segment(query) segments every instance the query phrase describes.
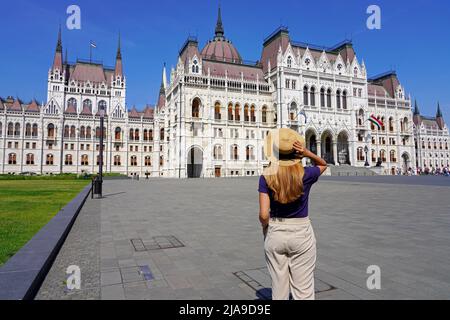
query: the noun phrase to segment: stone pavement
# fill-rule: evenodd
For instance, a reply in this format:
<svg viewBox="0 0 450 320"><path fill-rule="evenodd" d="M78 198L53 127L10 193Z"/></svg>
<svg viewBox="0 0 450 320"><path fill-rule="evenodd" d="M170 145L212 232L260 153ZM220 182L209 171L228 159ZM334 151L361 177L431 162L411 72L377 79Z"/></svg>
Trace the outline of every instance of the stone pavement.
<svg viewBox="0 0 450 320"><path fill-rule="evenodd" d="M38 294L37 299L239 299L265 299L270 297L270 279L264 264L263 241L258 219L257 178L238 178L234 179L194 180L128 180L106 181L104 188L105 198L101 200L88 200ZM415 179L405 180L401 177L388 177L370 184L370 178L334 179L323 177L313 188L310 201L310 212L318 243L318 261L316 273L317 299L450 299L450 293L450 198L450 179L435 177L436 183ZM70 265L80 265L82 282L81 290L70 291L65 289L66 269ZM381 268L381 290L368 291L367 286L367 267L375 264Z"/></svg>

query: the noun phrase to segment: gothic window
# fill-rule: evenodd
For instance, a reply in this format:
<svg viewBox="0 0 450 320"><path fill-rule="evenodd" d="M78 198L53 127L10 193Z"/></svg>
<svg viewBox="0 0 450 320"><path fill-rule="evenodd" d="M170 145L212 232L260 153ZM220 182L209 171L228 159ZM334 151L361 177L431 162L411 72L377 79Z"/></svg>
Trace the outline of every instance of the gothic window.
<svg viewBox="0 0 450 320"><path fill-rule="evenodd" d="M71 126L70 133L70 138L73 139L76 137L76 128L75 126Z"/></svg>
<svg viewBox="0 0 450 320"><path fill-rule="evenodd" d="M235 106L235 121L240 121L240 106L241 105L237 104Z"/></svg>
<svg viewBox="0 0 450 320"><path fill-rule="evenodd" d="M106 111L107 107L107 105L106 101L102 100L100 102L99 100L98 106L98 110L101 111L101 110Z"/></svg>
<svg viewBox="0 0 450 320"><path fill-rule="evenodd" d="M37 124L33 124L32 129L32 135L33 137L37 137L38 133L38 126Z"/></svg>
<svg viewBox="0 0 450 320"><path fill-rule="evenodd" d="M221 120L221 107L219 102L216 102L214 110L215 117L214 115L215 120Z"/></svg>
<svg viewBox="0 0 450 320"><path fill-rule="evenodd" d="M8 164L13 165L17 164L17 158L15 153L10 153L8 156Z"/></svg>
<svg viewBox="0 0 450 320"><path fill-rule="evenodd" d="M200 102L198 98L195 98L192 103L192 117L195 118L199 118L200 114Z"/></svg>
<svg viewBox="0 0 450 320"><path fill-rule="evenodd" d="M320 103L321 107L325 107L325 89L323 88L321 88L320 93Z"/></svg>
<svg viewBox="0 0 450 320"><path fill-rule="evenodd" d="M327 92L327 107L330 108L332 107L331 96L331 89L328 89Z"/></svg>
<svg viewBox="0 0 450 320"><path fill-rule="evenodd" d="M51 154L47 154L46 157L46 165L53 165L54 163L54 156Z"/></svg>
<svg viewBox="0 0 450 320"><path fill-rule="evenodd" d="M54 138L55 136L55 127L51 122L47 127L47 134L48 138Z"/></svg>
<svg viewBox="0 0 450 320"><path fill-rule="evenodd" d="M92 101L89 99L87 99L83 101L83 110L85 110L89 112L90 113L92 113Z"/></svg>
<svg viewBox="0 0 450 320"><path fill-rule="evenodd" d="M29 123L26 124L25 135L27 137L31 137L32 133L31 124ZM0 135L1 133L1 122L0 124Z"/></svg>
<svg viewBox="0 0 450 320"><path fill-rule="evenodd" d="M134 133L134 139L135 141L139 141L140 139L140 134L139 129L136 129Z"/></svg>
<svg viewBox="0 0 450 320"><path fill-rule="evenodd" d="M165 131L164 133L164 129L163 127L160 131L160 140L163 141L164 141Z"/></svg>
<svg viewBox="0 0 450 320"><path fill-rule="evenodd" d="M116 155L115 157L114 155L114 166L121 166L121 159L120 155Z"/></svg>
<svg viewBox="0 0 450 320"><path fill-rule="evenodd" d="M255 111L255 107L253 104L250 109L250 112L251 122L255 123L256 122Z"/></svg>
<svg viewBox="0 0 450 320"><path fill-rule="evenodd" d="M64 130L64 138L69 138L70 134L70 129L69 125L65 125Z"/></svg>
<svg viewBox="0 0 450 320"><path fill-rule="evenodd" d="M304 86L303 91L303 102L305 106L308 105L309 105L308 100L308 87L306 86Z"/></svg>
<svg viewBox="0 0 450 320"><path fill-rule="evenodd" d="M311 106L315 106L315 87L311 87L310 90L310 104Z"/></svg>
<svg viewBox="0 0 450 320"><path fill-rule="evenodd" d="M115 132L115 139L116 141L120 141L121 139L121 129L120 127L116 127Z"/></svg>
<svg viewBox="0 0 450 320"><path fill-rule="evenodd" d="M81 156L81 166L88 166L89 164L88 155L85 154Z"/></svg>
<svg viewBox="0 0 450 320"><path fill-rule="evenodd" d="M91 139L91 132L92 130L90 126L89 125L86 129L86 139Z"/></svg>
<svg viewBox="0 0 450 320"><path fill-rule="evenodd" d="M244 120L245 122L249 122L250 121L249 110L249 106L246 104L244 107Z"/></svg>
<svg viewBox="0 0 450 320"><path fill-rule="evenodd" d="M344 90L342 94L342 105L343 109L347 109L347 92Z"/></svg>
<svg viewBox="0 0 450 320"><path fill-rule="evenodd" d="M74 98L70 98L67 103L68 108L69 106L73 106L75 109L76 111L77 105L77 100Z"/></svg>
<svg viewBox="0 0 450 320"><path fill-rule="evenodd" d="M153 131L151 128L149 131L149 141L153 141Z"/></svg>
<svg viewBox="0 0 450 320"><path fill-rule="evenodd" d="M358 69L356 66L354 69L354 77L357 77L358 75Z"/></svg>
<svg viewBox="0 0 450 320"><path fill-rule="evenodd" d="M233 110L231 102L228 107L228 119L229 121L233 121Z"/></svg>
<svg viewBox="0 0 450 320"><path fill-rule="evenodd" d="M146 156L144 160L144 165L148 167L150 167L152 165L151 162L151 158L150 156Z"/></svg>
<svg viewBox="0 0 450 320"><path fill-rule="evenodd" d="M214 160L222 160L222 147L220 145L216 145L214 148L213 152L213 156Z"/></svg>
<svg viewBox="0 0 450 320"><path fill-rule="evenodd" d="M14 132L14 124L10 122L9 124L8 122L7 135L9 136L13 136Z"/></svg>
<svg viewBox="0 0 450 320"><path fill-rule="evenodd" d="M396 155L396 154L395 150L391 150L390 153L390 162L397 162Z"/></svg>
<svg viewBox="0 0 450 320"><path fill-rule="evenodd" d="M380 157L382 162L386 162L386 154L385 150L380 150Z"/></svg>
<svg viewBox="0 0 450 320"><path fill-rule="evenodd" d="M287 66L288 68L292 68L292 58L290 55L287 59Z"/></svg>
<svg viewBox="0 0 450 320"><path fill-rule="evenodd" d="M365 161L364 151L362 147L359 147L357 150L357 160L360 161Z"/></svg>
<svg viewBox="0 0 450 320"><path fill-rule="evenodd" d="M131 156L130 160L130 164L131 166L135 166L139 165L137 163L137 156Z"/></svg>
<svg viewBox="0 0 450 320"><path fill-rule="evenodd" d="M238 147L237 145L232 145L231 148L231 160L239 160L239 156Z"/></svg>
<svg viewBox="0 0 450 320"><path fill-rule="evenodd" d="M265 105L262 109L262 123L267 123L267 108Z"/></svg>
<svg viewBox="0 0 450 320"><path fill-rule="evenodd" d="M255 160L254 151L254 147L252 146L247 146L246 149L246 161Z"/></svg>
<svg viewBox="0 0 450 320"><path fill-rule="evenodd" d="M336 92L336 105L339 110L341 107L341 92L342 91L338 90Z"/></svg>
<svg viewBox="0 0 450 320"><path fill-rule="evenodd" d="M66 155L65 156L65 165L73 165L73 160L72 155L68 154Z"/></svg>
<svg viewBox="0 0 450 320"><path fill-rule="evenodd" d="M30 154L32 153L26 155L26 164L29 165L33 165L35 164L34 159L34 154Z"/></svg>
<svg viewBox="0 0 450 320"><path fill-rule="evenodd" d="M17 123L16 122L14 132L14 136L20 136L20 125L21 124Z"/></svg>
<svg viewBox="0 0 450 320"><path fill-rule="evenodd" d="M392 117L390 117L389 120L389 132L393 132L394 130L394 121Z"/></svg>
<svg viewBox="0 0 450 320"><path fill-rule="evenodd" d="M129 140L134 140L134 129L130 129L129 132Z"/></svg>

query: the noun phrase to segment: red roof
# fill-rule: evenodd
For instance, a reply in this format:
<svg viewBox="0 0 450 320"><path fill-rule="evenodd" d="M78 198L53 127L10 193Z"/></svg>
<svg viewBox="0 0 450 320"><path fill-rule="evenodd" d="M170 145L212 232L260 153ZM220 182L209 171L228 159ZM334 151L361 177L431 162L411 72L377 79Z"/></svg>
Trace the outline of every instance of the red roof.
<svg viewBox="0 0 450 320"><path fill-rule="evenodd" d="M255 81L259 75L259 81L264 81L264 77L262 69L258 67L246 66L247 65L225 63L217 61L213 61L203 60L203 73L206 75L208 72L208 67L211 75L214 76L225 77L225 72L227 72L229 78L241 78L241 72L245 80Z"/></svg>
<svg viewBox="0 0 450 320"><path fill-rule="evenodd" d="M98 83L107 82L103 66L99 64L91 64L82 62L78 62L75 66L71 75L70 76L70 80L85 82L89 81L93 83Z"/></svg>
<svg viewBox="0 0 450 320"><path fill-rule="evenodd" d="M137 111L135 106L134 105L132 109L129 113L128 116L132 118L137 118L141 117L140 113Z"/></svg>
<svg viewBox="0 0 450 320"><path fill-rule="evenodd" d="M144 111L143 116L144 118L149 119L153 119L154 117L154 110L151 106L147 106Z"/></svg>
<svg viewBox="0 0 450 320"><path fill-rule="evenodd" d="M15 99L13 103L9 106L9 110L12 111L22 111L21 101L19 99Z"/></svg>
<svg viewBox="0 0 450 320"><path fill-rule="evenodd" d="M218 38L208 42L201 52L202 56L205 58L228 62L239 63L243 61L238 51L230 41L223 38Z"/></svg>
<svg viewBox="0 0 450 320"><path fill-rule="evenodd" d="M34 99L33 99L31 103L26 107L25 111L28 112L40 112L40 110L39 106Z"/></svg>

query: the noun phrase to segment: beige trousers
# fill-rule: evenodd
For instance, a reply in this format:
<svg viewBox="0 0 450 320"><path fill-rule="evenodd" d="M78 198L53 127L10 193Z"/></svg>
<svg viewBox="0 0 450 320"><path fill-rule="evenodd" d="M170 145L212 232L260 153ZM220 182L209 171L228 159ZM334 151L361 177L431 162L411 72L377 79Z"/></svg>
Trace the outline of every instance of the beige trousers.
<svg viewBox="0 0 450 320"><path fill-rule="evenodd" d="M295 219L271 219L265 241L265 254L267 266L272 279L272 300L288 300L290 291L295 300L315 300L314 283L314 272L316 260L316 241L313 229L308 217Z"/></svg>

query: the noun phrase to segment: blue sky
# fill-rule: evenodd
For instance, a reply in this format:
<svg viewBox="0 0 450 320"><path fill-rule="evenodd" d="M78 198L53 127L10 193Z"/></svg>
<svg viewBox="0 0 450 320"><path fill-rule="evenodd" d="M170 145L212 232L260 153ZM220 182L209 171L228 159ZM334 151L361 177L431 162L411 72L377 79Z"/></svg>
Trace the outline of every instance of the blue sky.
<svg viewBox="0 0 450 320"><path fill-rule="evenodd" d="M142 108L146 103L155 104L159 90L162 65L167 61L168 69L176 63L178 52L188 35L197 35L201 48L213 35L217 12L218 0L110 1L17 0L1 2L2 24L0 35L2 42L0 53L0 96L16 95L26 101L34 97L39 101L46 100L46 80L48 69L52 63L59 22L63 27L63 49L68 49L69 61L89 57L89 43L91 39L97 43L93 58L110 66L114 65L118 34L122 34L122 52L125 72L128 80L127 105ZM384 1L349 0L343 1L324 0L319 2L298 0L271 1L251 0L221 0L225 35L232 40L244 59L257 61L260 57L263 39L281 24L289 27L291 38L295 40L320 45L331 46L346 38L352 38L359 60L365 59L369 75L375 75L394 68L407 92L417 99L423 114L435 115L438 100L446 119L450 124L450 2L446 0ZM381 7L382 30L367 30L366 25L366 9L372 3ZM81 30L69 30L65 27L67 6L77 4L81 10Z"/></svg>

